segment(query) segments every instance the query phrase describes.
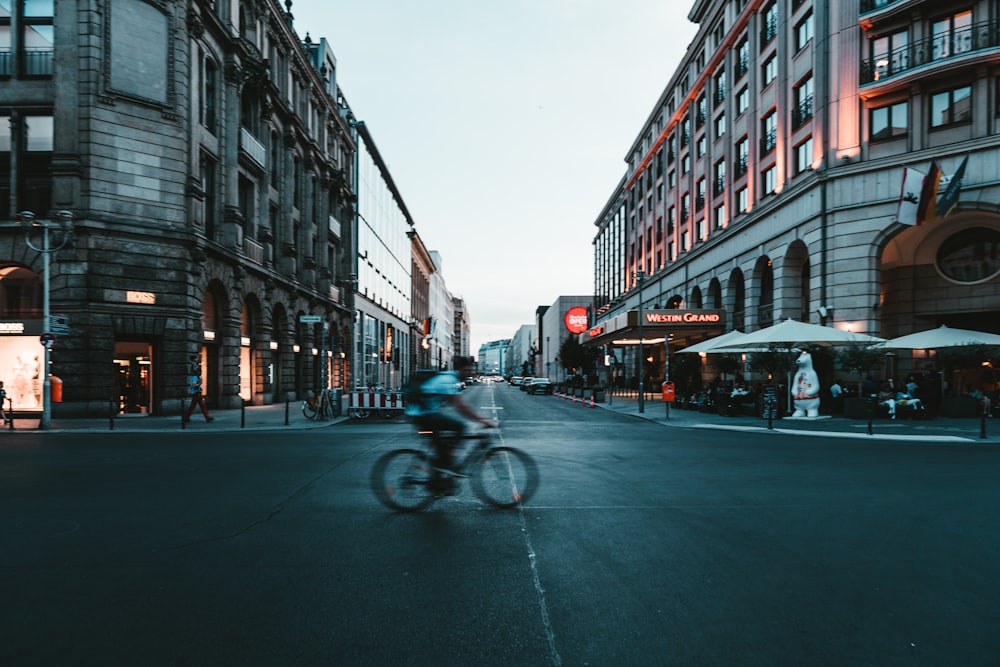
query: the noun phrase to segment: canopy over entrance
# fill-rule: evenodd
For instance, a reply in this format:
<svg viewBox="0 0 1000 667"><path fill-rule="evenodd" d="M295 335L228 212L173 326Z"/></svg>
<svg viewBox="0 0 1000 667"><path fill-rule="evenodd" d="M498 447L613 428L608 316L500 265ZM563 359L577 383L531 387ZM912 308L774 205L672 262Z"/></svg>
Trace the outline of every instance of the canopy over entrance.
<svg viewBox="0 0 1000 667"><path fill-rule="evenodd" d="M659 344L679 335L688 336L703 336L707 334L718 334L724 332L726 319L724 310L720 310L644 309L642 313L642 341L644 345ZM637 345L639 341L639 310L632 310L600 322L586 332L580 335L580 343L585 346L594 347L611 344L616 345Z"/></svg>

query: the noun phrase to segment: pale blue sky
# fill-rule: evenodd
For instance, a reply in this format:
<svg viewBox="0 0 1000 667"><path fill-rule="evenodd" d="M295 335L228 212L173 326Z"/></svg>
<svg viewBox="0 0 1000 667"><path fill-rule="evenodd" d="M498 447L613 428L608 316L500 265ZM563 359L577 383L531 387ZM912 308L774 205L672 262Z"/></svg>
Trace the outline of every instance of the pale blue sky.
<svg viewBox="0 0 1000 667"><path fill-rule="evenodd" d="M593 289L593 224L625 170L624 158L698 28L686 19L693 2L658 0L363 0L295 0L292 11L299 36L327 37L337 58L339 83L357 117L366 122L427 247L443 254L443 274L451 292L466 299L472 323L472 354L483 342L512 336L520 325L532 323L537 306L553 304L560 295L589 294Z"/></svg>

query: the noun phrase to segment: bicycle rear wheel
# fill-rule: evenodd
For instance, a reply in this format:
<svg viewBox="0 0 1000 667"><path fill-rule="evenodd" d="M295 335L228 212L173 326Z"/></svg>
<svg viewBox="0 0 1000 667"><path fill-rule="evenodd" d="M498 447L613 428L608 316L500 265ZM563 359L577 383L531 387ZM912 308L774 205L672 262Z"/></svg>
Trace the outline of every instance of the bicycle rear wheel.
<svg viewBox="0 0 1000 667"><path fill-rule="evenodd" d="M493 447L488 449L481 460L477 463L473 472L472 487L476 495L489 504L502 508L510 508L527 501L534 495L539 483L539 472L536 464L532 457L522 450L510 447Z"/></svg>
<svg viewBox="0 0 1000 667"><path fill-rule="evenodd" d="M305 399L302 404L302 411L304 415L307 419L311 420L315 419L317 412L317 402L312 399Z"/></svg>
<svg viewBox="0 0 1000 667"><path fill-rule="evenodd" d="M432 470L427 454L416 449L402 449L389 452L378 459L373 467L370 478L371 488L378 500L391 509L407 512L419 510L429 505L435 499L435 494L430 485Z"/></svg>

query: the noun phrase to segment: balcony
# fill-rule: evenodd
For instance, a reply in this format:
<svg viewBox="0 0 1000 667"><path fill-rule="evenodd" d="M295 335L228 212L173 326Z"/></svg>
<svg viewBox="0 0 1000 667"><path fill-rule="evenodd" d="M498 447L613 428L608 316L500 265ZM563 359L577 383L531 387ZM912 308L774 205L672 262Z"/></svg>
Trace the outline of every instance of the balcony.
<svg viewBox="0 0 1000 667"><path fill-rule="evenodd" d="M772 151L776 146L777 132L775 128L770 130L766 131L760 140L760 150L762 154Z"/></svg>
<svg viewBox="0 0 1000 667"><path fill-rule="evenodd" d="M258 264L263 264L264 258L264 246L256 241L248 238L244 238L243 243L243 247L244 253L247 259Z"/></svg>
<svg viewBox="0 0 1000 667"><path fill-rule="evenodd" d="M245 127L240 127L240 134L239 147L251 158L263 168L266 166L266 150L262 143L255 138Z"/></svg>
<svg viewBox="0 0 1000 667"><path fill-rule="evenodd" d="M760 34L761 45L765 45L775 37L777 33L777 16L770 16L765 21Z"/></svg>
<svg viewBox="0 0 1000 667"><path fill-rule="evenodd" d="M21 74L25 76L37 77L52 76L53 72L54 50L50 47L25 47L22 56L22 61L23 65Z"/></svg>
<svg viewBox="0 0 1000 667"><path fill-rule="evenodd" d="M1000 47L1000 18L979 23L944 35L938 35L918 40L891 52L861 61L861 85L883 82L930 63L945 63L961 58L970 54Z"/></svg>
<svg viewBox="0 0 1000 667"><path fill-rule="evenodd" d="M7 77L11 76L11 51L8 49L2 49L0 52L0 76Z"/></svg>
<svg viewBox="0 0 1000 667"><path fill-rule="evenodd" d="M792 120L792 126L793 130L798 129L807 121L813 117L813 96L809 95L803 99L791 110Z"/></svg>
<svg viewBox="0 0 1000 667"><path fill-rule="evenodd" d="M734 163L734 171L737 178L743 175L747 172L748 168L748 156L739 156Z"/></svg>

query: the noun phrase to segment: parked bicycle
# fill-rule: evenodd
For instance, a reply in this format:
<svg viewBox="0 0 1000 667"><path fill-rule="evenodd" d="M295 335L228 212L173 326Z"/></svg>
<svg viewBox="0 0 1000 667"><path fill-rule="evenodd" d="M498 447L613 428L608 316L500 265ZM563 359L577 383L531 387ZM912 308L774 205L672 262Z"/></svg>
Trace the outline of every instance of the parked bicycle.
<svg viewBox="0 0 1000 667"><path fill-rule="evenodd" d="M512 508L526 502L533 496L539 484L539 470L533 458L523 450L494 444L499 437L497 428L452 439L456 445L465 444L457 440L475 442L465 453L458 452L453 470L444 470L431 466L434 455L433 439L438 434L421 430L422 447L398 449L387 453L377 460L371 472L370 481L372 489L378 500L393 510L408 512L421 510L442 496L454 494L440 492L442 479L456 483L467 478L475 495L488 504L501 508Z"/></svg>
<svg viewBox="0 0 1000 667"><path fill-rule="evenodd" d="M333 389L322 389L317 391L316 395L305 399L302 404L302 411L305 417L310 420L321 420L330 419L336 416L335 405L335 398Z"/></svg>

